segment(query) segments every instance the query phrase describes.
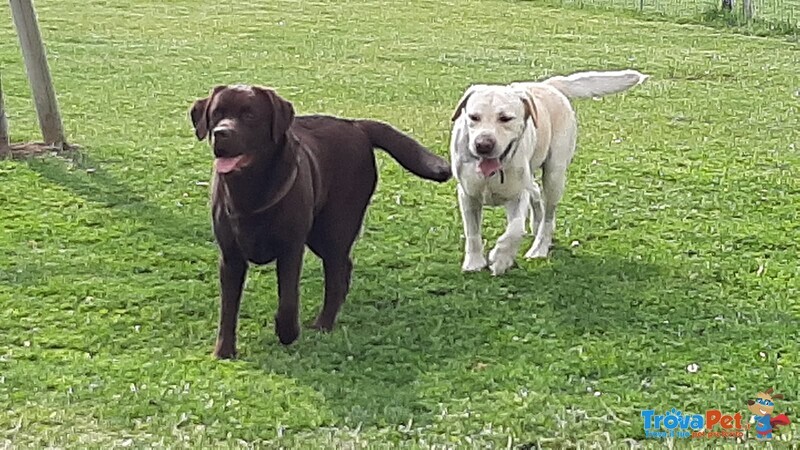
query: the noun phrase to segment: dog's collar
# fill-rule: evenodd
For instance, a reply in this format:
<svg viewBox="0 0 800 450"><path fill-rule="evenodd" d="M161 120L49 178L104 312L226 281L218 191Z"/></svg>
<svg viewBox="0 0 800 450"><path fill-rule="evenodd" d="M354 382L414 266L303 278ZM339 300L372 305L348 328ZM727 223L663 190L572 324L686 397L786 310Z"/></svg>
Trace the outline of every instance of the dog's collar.
<svg viewBox="0 0 800 450"><path fill-rule="evenodd" d="M505 150L498 159L502 162L511 157L515 154L519 147L519 143L522 138L518 138L510 142ZM504 171L502 168L498 171L500 175L500 183L503 184L504 182ZM522 132L520 133L521 137L527 130L528 123L525 121Z"/></svg>
<svg viewBox="0 0 800 450"><path fill-rule="evenodd" d="M517 142L518 144L519 139L515 139L510 142L509 143L507 147L504 151L500 156L499 159L500 161L504 161L508 158L511 151L512 151L512 146L515 153L518 147Z"/></svg>
<svg viewBox="0 0 800 450"><path fill-rule="evenodd" d="M292 173L282 185L274 197L268 202L255 210L244 213L237 213L231 210L229 203L226 203L225 209L229 217L237 219L247 215L255 215L266 211L277 204L279 202L286 196L294 185L298 172L298 164L293 164Z"/></svg>
<svg viewBox="0 0 800 450"><path fill-rule="evenodd" d="M503 152L498 159L501 161L504 161L514 155L518 149L521 138L510 141L504 152ZM476 157L468 150L463 154L462 159L465 155L467 161L477 161L481 159L480 157ZM504 170L500 168L495 174L499 173L501 178L501 184L504 183ZM528 123L527 120L524 123L522 131L519 135L523 135L527 130Z"/></svg>
<svg viewBox="0 0 800 450"><path fill-rule="evenodd" d="M521 141L522 137L527 130L527 124L528 126L527 119L524 123L522 131L520 134L520 138L511 141L508 145L504 152L503 152L499 158L500 161L504 161L508 158L512 157L514 153L518 150L519 146L519 142Z"/></svg>
<svg viewBox="0 0 800 450"><path fill-rule="evenodd" d="M255 214L263 212L267 210L276 204L285 197L293 186L298 174L298 166L295 164L293 167L292 173L273 199L265 205L255 210L250 214Z"/></svg>

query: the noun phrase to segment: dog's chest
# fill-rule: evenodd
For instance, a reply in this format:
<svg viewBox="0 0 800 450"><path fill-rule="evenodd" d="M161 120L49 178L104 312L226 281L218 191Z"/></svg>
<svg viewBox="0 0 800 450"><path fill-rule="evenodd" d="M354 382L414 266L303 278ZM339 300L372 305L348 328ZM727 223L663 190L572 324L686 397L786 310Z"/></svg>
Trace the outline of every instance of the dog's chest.
<svg viewBox="0 0 800 450"><path fill-rule="evenodd" d="M219 244L224 253L230 251L239 254L248 261L255 264L267 264L273 261L280 255L283 241L283 233L280 227L271 227L262 221L250 219L238 219L224 216L216 218L214 225L214 230Z"/></svg>
<svg viewBox="0 0 800 450"><path fill-rule="evenodd" d="M281 239L277 239L274 233L266 232L261 226L252 226L239 222L234 227L236 239L239 248L245 258L249 261L256 264L266 264L276 259L280 253L280 247Z"/></svg>
<svg viewBox="0 0 800 450"><path fill-rule="evenodd" d="M484 205L497 206L519 197L520 193L526 188L524 168L505 168L486 178L473 170L467 170L463 175L461 181L462 186L468 195L479 198Z"/></svg>

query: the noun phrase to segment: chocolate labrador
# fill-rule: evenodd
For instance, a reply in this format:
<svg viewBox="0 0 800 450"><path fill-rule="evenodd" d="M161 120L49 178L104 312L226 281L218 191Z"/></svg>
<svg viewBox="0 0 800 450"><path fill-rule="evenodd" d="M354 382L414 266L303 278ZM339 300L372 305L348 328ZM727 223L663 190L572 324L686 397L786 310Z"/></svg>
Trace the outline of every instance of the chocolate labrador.
<svg viewBox="0 0 800 450"><path fill-rule="evenodd" d="M349 290L352 267L350 253L362 225L365 213L377 183L377 171L373 147L384 149L407 170L422 178L445 183L451 176L450 164L389 124L371 120L350 120L324 115L295 116L293 105L265 86L215 86L208 97L195 101L189 112L199 141L208 138L215 158L211 197L213 230L220 251L219 272L221 295L220 319L214 356L228 359L236 356L236 330L242 289L250 263L261 265L276 261L279 300L275 321L276 334L283 345L292 344L299 335L299 283L306 244L322 260L325 280L324 304L312 328L330 331Z"/></svg>

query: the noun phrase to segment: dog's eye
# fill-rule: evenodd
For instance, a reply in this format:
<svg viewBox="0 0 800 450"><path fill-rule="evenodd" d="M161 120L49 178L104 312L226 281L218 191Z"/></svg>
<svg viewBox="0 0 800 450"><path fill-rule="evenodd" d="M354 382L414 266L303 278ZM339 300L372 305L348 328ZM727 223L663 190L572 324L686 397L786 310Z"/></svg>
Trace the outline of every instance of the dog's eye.
<svg viewBox="0 0 800 450"><path fill-rule="evenodd" d="M514 119L512 118L514 117L506 116L500 116L499 119L500 122L505 123L509 122Z"/></svg>
<svg viewBox="0 0 800 450"><path fill-rule="evenodd" d="M468 116L470 120L475 122L480 121L480 116L473 114L471 114Z"/></svg>

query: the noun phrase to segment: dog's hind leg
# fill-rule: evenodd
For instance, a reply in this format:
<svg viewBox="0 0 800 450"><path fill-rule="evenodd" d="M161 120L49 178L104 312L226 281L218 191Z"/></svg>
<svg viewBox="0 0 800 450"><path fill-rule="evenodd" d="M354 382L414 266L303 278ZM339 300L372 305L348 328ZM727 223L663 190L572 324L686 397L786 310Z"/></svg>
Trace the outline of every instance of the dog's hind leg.
<svg viewBox="0 0 800 450"><path fill-rule="evenodd" d="M458 189L458 198L463 224L465 239L465 256L462 267L462 271L467 272L479 271L486 267L487 262L483 253L483 245L481 233L482 207L481 200L469 196L459 184Z"/></svg>
<svg viewBox="0 0 800 450"><path fill-rule="evenodd" d="M544 217L539 227L533 244L529 251L524 256L529 259L538 258L547 258L552 241L555 228L556 211L558 204L563 196L566 180L566 167L557 166L553 167L546 166L543 171Z"/></svg>
<svg viewBox="0 0 800 450"><path fill-rule="evenodd" d="M323 259L323 266L325 278L324 301L323 307L319 315L311 327L321 331L330 331L333 329L339 310L344 303L350 287L353 266L352 261L347 253L344 254L328 255Z"/></svg>
<svg viewBox="0 0 800 450"><path fill-rule="evenodd" d="M528 190L523 190L520 194L518 198L506 203L506 213L508 224L506 230L499 238L495 246L489 255L490 267L492 274L496 276L505 273L513 264L521 243L525 230L524 225L529 206L529 201L530 194Z"/></svg>
<svg viewBox="0 0 800 450"><path fill-rule="evenodd" d="M373 160L369 159L369 166L361 171L362 180L365 184L354 189L331 192L326 208L319 213L307 241L309 248L322 259L324 274L324 303L311 328L328 333L333 330L340 310L346 301L350 289L353 269L351 254L353 246L362 230L367 209L377 182L377 175Z"/></svg>
<svg viewBox="0 0 800 450"><path fill-rule="evenodd" d="M530 185L528 189L530 197L530 201L529 222L531 235L535 237L537 234L543 219L544 211L542 200L541 190L536 180L530 178Z"/></svg>
<svg viewBox="0 0 800 450"><path fill-rule="evenodd" d="M361 231L368 199L354 197L353 203L341 206L338 210L348 212L344 221L339 215L322 214L307 243L310 249L322 260L324 275L324 303L316 319L310 327L320 331L329 332L333 330L340 310L346 301L350 289L353 269L353 265L350 253L358 235Z"/></svg>

